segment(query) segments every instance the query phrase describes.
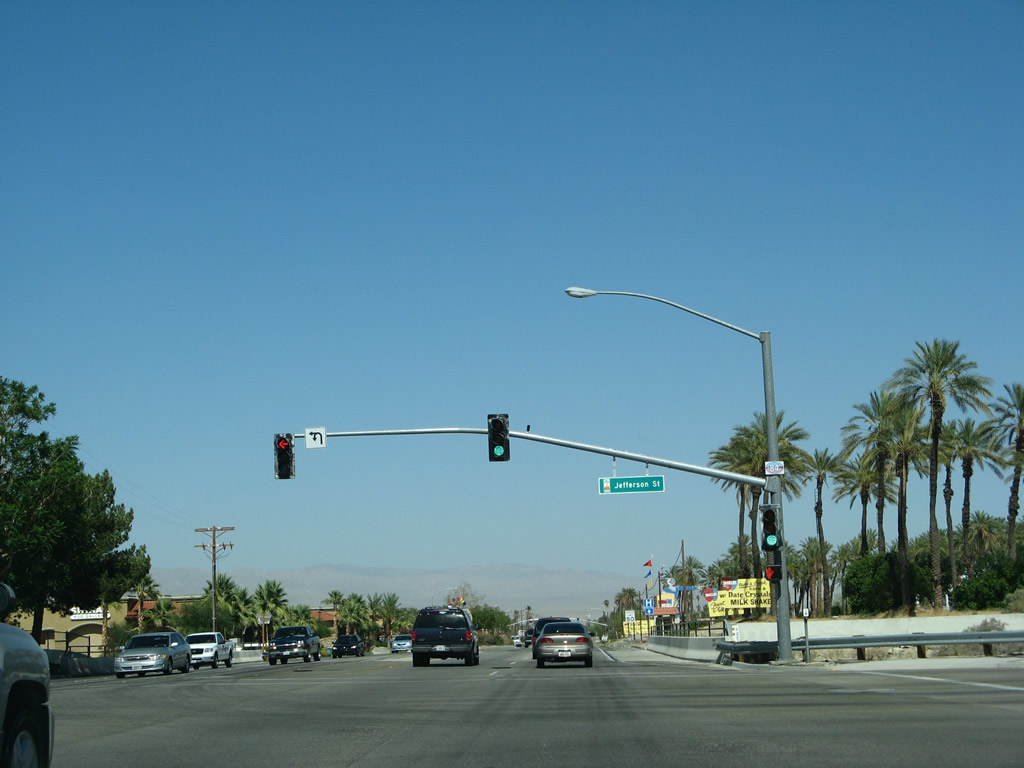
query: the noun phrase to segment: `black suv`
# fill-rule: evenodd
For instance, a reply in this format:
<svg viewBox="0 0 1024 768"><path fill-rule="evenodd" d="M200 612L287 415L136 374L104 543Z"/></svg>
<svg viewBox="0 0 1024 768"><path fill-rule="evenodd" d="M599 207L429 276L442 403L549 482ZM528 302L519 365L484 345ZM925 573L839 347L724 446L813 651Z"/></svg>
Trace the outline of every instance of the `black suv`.
<svg viewBox="0 0 1024 768"><path fill-rule="evenodd" d="M414 666L427 666L431 659L459 658L463 660L466 666L479 665L479 640L477 632L480 624L474 624L470 610L459 607L436 607L420 609L411 632L412 642L411 652Z"/></svg>
<svg viewBox="0 0 1024 768"><path fill-rule="evenodd" d="M363 656L365 652L365 644L359 635L339 635L332 645L332 658L337 658L346 655Z"/></svg>
<svg viewBox="0 0 1024 768"><path fill-rule="evenodd" d="M567 622L573 620L567 617L544 617L536 620L532 634L532 655L534 660L538 659L536 640L544 626L549 623L556 622Z"/></svg>

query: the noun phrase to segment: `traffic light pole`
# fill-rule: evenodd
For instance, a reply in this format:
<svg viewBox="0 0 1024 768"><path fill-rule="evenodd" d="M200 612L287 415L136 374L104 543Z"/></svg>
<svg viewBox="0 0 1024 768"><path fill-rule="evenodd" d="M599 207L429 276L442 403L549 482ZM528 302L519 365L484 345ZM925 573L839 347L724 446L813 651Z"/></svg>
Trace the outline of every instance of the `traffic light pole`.
<svg viewBox="0 0 1024 768"><path fill-rule="evenodd" d="M765 478L758 477L680 462L633 452L581 443L537 434L532 432L523 432L509 431L508 436L572 449L586 451L705 476L723 480L765 488L767 484ZM438 428L380 430L336 432L325 433L328 438L444 434L473 434L488 435L488 428L479 428L444 427ZM304 432L298 431L294 433L294 440L305 439Z"/></svg>
<svg viewBox="0 0 1024 768"><path fill-rule="evenodd" d="M573 298L587 298L599 295L615 295L628 296L656 301L699 317L759 341L761 345L762 356L766 425L767 458L769 462L779 462L779 454L770 333L764 332L758 334L680 304L655 296L633 292L613 291L599 291L574 286L566 289L566 294ZM788 575L785 562L785 539L783 527L781 480L777 475L771 475L765 486L769 503L777 505L779 530L782 544L779 549L779 563L782 575L777 602L777 624L778 660L782 662L792 662L792 651L790 621L790 604L788 590Z"/></svg>

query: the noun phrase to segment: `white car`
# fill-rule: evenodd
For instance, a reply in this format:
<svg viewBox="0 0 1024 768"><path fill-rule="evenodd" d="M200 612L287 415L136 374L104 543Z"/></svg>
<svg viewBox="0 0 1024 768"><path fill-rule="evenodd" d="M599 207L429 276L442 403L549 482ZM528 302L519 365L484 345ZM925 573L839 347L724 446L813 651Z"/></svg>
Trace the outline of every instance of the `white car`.
<svg viewBox="0 0 1024 768"><path fill-rule="evenodd" d="M516 647L521 647L523 646L523 642L521 637L517 636L516 635L513 639L513 645Z"/></svg>
<svg viewBox="0 0 1024 768"><path fill-rule="evenodd" d="M225 639L221 633L217 632L192 633L185 638L191 650L191 660L193 668L197 669L204 664L216 668L220 662L230 669L233 661L233 643Z"/></svg>

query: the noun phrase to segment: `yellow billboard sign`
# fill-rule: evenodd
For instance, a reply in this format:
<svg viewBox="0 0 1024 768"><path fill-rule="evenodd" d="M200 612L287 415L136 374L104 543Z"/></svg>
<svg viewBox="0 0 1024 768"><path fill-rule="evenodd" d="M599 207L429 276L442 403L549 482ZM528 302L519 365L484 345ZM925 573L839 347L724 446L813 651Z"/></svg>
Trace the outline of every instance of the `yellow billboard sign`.
<svg viewBox="0 0 1024 768"><path fill-rule="evenodd" d="M771 604L771 596L770 585L767 579L760 578L756 579L729 579L723 580L723 587L718 589L710 587L704 588L703 595L707 603L710 617L721 617L736 611L753 608L769 608Z"/></svg>

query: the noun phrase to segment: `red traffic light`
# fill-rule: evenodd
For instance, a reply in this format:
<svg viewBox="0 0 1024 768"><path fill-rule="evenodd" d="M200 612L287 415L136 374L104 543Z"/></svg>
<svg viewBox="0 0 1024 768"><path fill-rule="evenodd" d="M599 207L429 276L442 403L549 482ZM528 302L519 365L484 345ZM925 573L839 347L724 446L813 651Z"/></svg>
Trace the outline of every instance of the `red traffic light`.
<svg viewBox="0 0 1024 768"><path fill-rule="evenodd" d="M765 576L769 582L774 583L782 582L782 569L780 565L768 565L765 570Z"/></svg>
<svg viewBox="0 0 1024 768"><path fill-rule="evenodd" d="M287 450L291 445L291 441L286 437L282 436L278 438L277 447L282 450Z"/></svg>

